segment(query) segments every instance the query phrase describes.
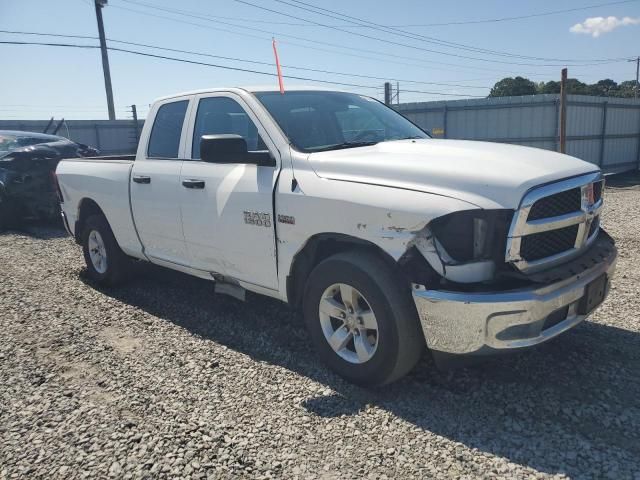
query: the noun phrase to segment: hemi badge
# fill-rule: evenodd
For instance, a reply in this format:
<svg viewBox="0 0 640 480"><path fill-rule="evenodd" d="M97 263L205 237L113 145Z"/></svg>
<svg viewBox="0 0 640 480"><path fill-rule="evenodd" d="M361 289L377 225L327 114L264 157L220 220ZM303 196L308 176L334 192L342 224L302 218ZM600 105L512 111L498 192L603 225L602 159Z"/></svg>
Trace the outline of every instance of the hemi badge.
<svg viewBox="0 0 640 480"><path fill-rule="evenodd" d="M278 214L277 218L279 223L282 223L294 225L295 223L295 217L287 215Z"/></svg>

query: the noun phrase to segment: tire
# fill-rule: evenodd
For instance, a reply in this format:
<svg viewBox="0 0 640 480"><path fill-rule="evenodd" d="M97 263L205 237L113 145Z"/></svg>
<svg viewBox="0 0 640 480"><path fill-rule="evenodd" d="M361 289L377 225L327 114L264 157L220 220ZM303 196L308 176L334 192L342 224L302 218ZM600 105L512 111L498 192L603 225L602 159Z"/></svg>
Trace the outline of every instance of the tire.
<svg viewBox="0 0 640 480"><path fill-rule="evenodd" d="M101 285L108 286L114 286L122 282L126 275L128 268L128 259L120 248L106 219L103 215L92 215L86 220L81 237L84 256L87 267L87 273L90 279Z"/></svg>
<svg viewBox="0 0 640 480"><path fill-rule="evenodd" d="M364 386L381 386L397 380L407 374L417 363L426 347L417 312L411 296L410 289L406 282L381 259L372 253L360 251L349 251L331 256L317 265L310 275L306 284L303 306L304 317L313 342L320 357L332 370L352 383ZM351 295L351 304L358 303L353 312L339 306L348 305L343 298L343 294ZM342 315L346 313L346 320L326 313L328 311ZM377 329L368 329L375 323ZM361 344L359 349L356 345L357 340ZM337 305L338 310L330 310Z"/></svg>

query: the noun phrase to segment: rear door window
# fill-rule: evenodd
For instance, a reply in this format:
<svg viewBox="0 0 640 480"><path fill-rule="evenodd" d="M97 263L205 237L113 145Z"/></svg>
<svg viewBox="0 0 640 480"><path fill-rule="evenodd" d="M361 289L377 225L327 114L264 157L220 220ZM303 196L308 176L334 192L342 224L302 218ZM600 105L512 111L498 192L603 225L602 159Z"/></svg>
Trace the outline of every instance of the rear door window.
<svg viewBox="0 0 640 480"><path fill-rule="evenodd" d="M178 158L179 146L186 112L188 104L188 100L184 100L164 104L158 109L151 132L147 154L149 158L170 159L174 159Z"/></svg>

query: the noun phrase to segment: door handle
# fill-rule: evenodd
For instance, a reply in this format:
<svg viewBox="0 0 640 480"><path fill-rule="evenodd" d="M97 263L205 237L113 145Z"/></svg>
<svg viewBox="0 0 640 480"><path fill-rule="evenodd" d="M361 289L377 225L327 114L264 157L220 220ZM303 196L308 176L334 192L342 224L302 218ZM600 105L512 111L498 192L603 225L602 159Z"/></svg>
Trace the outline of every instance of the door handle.
<svg viewBox="0 0 640 480"><path fill-rule="evenodd" d="M189 179L187 180L183 180L182 183L183 186L190 189L204 189L205 187L205 181L203 180L193 179Z"/></svg>
<svg viewBox="0 0 640 480"><path fill-rule="evenodd" d="M150 184L151 182L151 177L147 176L139 176L137 175L132 177L133 182L141 184Z"/></svg>

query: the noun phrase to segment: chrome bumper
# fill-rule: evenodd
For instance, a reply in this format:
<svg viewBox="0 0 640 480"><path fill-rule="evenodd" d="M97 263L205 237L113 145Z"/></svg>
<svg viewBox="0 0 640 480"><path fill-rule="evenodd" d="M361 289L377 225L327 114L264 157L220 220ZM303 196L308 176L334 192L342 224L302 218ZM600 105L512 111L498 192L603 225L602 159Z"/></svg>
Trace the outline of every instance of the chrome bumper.
<svg viewBox="0 0 640 480"><path fill-rule="evenodd" d="M614 274L617 255L614 247L612 254L592 268L553 284L538 286L534 288L500 292L474 293L428 290L418 285L414 285L413 295L427 344L432 351L455 355L474 354L521 349L542 343L562 333L578 324L589 315L578 315L578 303L585 294L586 286L603 274L607 275L606 295L609 291L611 278Z"/></svg>

